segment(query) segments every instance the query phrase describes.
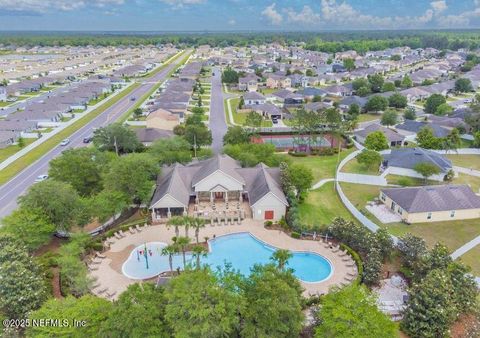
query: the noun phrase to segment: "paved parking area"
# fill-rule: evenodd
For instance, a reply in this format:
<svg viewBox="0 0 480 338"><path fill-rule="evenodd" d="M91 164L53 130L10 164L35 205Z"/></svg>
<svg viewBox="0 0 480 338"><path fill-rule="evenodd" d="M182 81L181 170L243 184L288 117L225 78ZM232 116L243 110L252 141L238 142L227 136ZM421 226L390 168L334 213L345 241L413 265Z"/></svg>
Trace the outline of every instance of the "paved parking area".
<svg viewBox="0 0 480 338"><path fill-rule="evenodd" d="M390 209L383 204L375 205L367 205L365 208L384 224L401 222L402 221L401 217L397 214L393 213Z"/></svg>

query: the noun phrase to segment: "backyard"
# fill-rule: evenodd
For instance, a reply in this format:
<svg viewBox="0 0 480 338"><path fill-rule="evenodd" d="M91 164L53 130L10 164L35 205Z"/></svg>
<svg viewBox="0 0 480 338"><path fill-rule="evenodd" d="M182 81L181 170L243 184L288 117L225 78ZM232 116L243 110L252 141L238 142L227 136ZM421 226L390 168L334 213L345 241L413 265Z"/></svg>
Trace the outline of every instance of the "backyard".
<svg viewBox="0 0 480 338"><path fill-rule="evenodd" d="M476 170L480 170L480 155L458 155L450 154L445 156L447 156L448 160L449 158L453 165Z"/></svg>
<svg viewBox="0 0 480 338"><path fill-rule="evenodd" d="M354 205L371 220L380 226L387 228L390 233L397 236L400 236L408 232L424 238L429 246L434 244L439 241L447 245L452 252L472 239L480 234L480 220L465 220L427 223L419 223L408 225L404 223L395 223L383 224L378 221L378 219L365 209L367 202L372 200L379 195L380 187L376 186L347 183L340 183L345 194Z"/></svg>
<svg viewBox="0 0 480 338"><path fill-rule="evenodd" d="M227 122L228 121L230 120L228 116L228 109L227 105L230 105L233 118L234 122L239 125L244 125L247 117L247 113L238 113L237 110L238 105L240 101L240 98L231 98L233 99L226 100L225 106L227 118ZM262 122L262 127L272 127L273 124L271 120L265 120L265 118Z"/></svg>
<svg viewBox="0 0 480 338"><path fill-rule="evenodd" d="M480 276L480 258L479 260L480 254L480 245L477 245L477 246L461 256L461 260L472 268L474 274L478 276L479 274Z"/></svg>
<svg viewBox="0 0 480 338"><path fill-rule="evenodd" d="M10 145L10 146L0 149L0 162L4 161L5 160L9 157L21 150L21 148L17 145ZM36 138L24 138L24 140L25 146L26 146L37 140Z"/></svg>
<svg viewBox="0 0 480 338"><path fill-rule="evenodd" d="M355 158L350 161L342 168L341 172L352 173L368 175L379 175L379 171L377 167L370 168L362 164L358 163L357 159Z"/></svg>

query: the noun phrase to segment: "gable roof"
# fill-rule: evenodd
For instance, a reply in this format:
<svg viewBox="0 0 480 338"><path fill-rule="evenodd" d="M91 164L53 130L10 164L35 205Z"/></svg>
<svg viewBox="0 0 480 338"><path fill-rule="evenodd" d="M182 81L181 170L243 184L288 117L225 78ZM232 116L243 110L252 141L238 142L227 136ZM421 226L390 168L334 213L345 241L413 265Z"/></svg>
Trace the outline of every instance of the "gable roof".
<svg viewBox="0 0 480 338"><path fill-rule="evenodd" d="M401 207L408 212L424 212L445 211L471 209L480 208L480 197L475 194L468 185L440 185L436 186L426 186L416 187L396 188L380 189L384 194L390 198Z"/></svg>
<svg viewBox="0 0 480 338"><path fill-rule="evenodd" d="M369 125L365 128L364 129L355 131L354 134L361 137L365 138L371 133L376 131L380 131L384 133L384 134L390 142L397 142L402 141L406 138L404 136L400 134L389 128L387 128L376 123L372 123L374 124Z"/></svg>
<svg viewBox="0 0 480 338"><path fill-rule="evenodd" d="M443 156L430 150L425 149L421 148L402 148L398 149L393 149L391 153L383 156L388 166L399 167L401 168L414 169L416 164L425 162L435 164L442 172L446 172L452 169L452 164L450 160Z"/></svg>
<svg viewBox="0 0 480 338"><path fill-rule="evenodd" d="M227 155L218 154L212 158L202 162L201 169L197 171L193 178L192 182L192 186L194 186L210 175L219 170L236 180L240 183L245 184L243 177L239 175L235 170L241 167L235 160Z"/></svg>
<svg viewBox="0 0 480 338"><path fill-rule="evenodd" d="M402 123L394 127L397 129L408 131L415 133L418 133L422 128L427 127L431 128L435 137L440 137L440 138L448 136L450 134L450 130L439 125L434 123L416 121L414 120L406 120Z"/></svg>

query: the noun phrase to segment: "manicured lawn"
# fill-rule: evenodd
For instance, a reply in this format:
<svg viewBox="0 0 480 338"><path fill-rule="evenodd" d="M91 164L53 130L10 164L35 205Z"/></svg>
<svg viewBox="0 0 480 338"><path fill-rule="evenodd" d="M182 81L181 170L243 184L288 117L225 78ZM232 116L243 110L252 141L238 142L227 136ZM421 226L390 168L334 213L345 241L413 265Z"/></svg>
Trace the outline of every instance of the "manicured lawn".
<svg viewBox="0 0 480 338"><path fill-rule="evenodd" d="M0 101L0 107L5 107L11 105L9 104L13 104L13 102Z"/></svg>
<svg viewBox="0 0 480 338"><path fill-rule="evenodd" d="M348 183L340 183L345 194L354 205L371 220L380 226L387 228L390 233L397 236L400 236L408 232L420 237L424 238L429 246L433 245L437 242L441 242L448 246L452 252L461 246L480 234L480 220L465 220L425 223L418 223L409 225L402 223L395 223L383 224L365 209L366 203L378 196L380 188L381 187Z"/></svg>
<svg viewBox="0 0 480 338"><path fill-rule="evenodd" d="M342 169L341 171L344 172L349 173L353 173L369 175L378 175L379 173L378 168L369 168L359 163L358 162L356 158L347 163Z"/></svg>
<svg viewBox="0 0 480 338"><path fill-rule="evenodd" d="M476 275L480 275L480 245L478 245L460 257L459 259L472 268L472 272Z"/></svg>
<svg viewBox="0 0 480 338"><path fill-rule="evenodd" d="M480 188L480 177L472 176L464 174L459 174L459 176L453 179L452 183L457 184L466 184L470 186L472 190L476 193L478 193Z"/></svg>
<svg viewBox="0 0 480 338"><path fill-rule="evenodd" d="M460 155L450 154L445 156L451 160L453 165L472 169L479 170L480 170L480 155Z"/></svg>
<svg viewBox="0 0 480 338"><path fill-rule="evenodd" d="M5 148L0 149L0 162L4 161L5 160L9 157L21 150L21 148L17 145L12 145ZM26 146L32 143L38 139L34 138L24 138L25 146Z"/></svg>
<svg viewBox="0 0 480 338"><path fill-rule="evenodd" d="M355 149L346 149L341 151L340 156L336 155L324 156L315 156L299 157L289 156L288 158L294 162L303 164L311 169L314 177L314 183L322 179L330 178L334 178L337 165L344 158Z"/></svg>
<svg viewBox="0 0 480 338"><path fill-rule="evenodd" d="M381 114L373 114L367 113L365 114L360 114L358 117L358 121L359 123L364 122L366 122L379 119L381 118Z"/></svg>
<svg viewBox="0 0 480 338"><path fill-rule="evenodd" d="M225 107L227 120L227 124L230 121L228 112L228 108L227 105L230 104L234 122L240 125L244 125L247 117L248 113L237 113L237 108L240 101L240 98L234 98L229 100L225 100ZM267 120L263 119L261 127L271 127L274 125L273 124L271 120Z"/></svg>
<svg viewBox="0 0 480 338"><path fill-rule="evenodd" d="M329 182L318 189L310 192L307 198L299 207L299 212L302 223L310 225L328 225L336 217L342 217L346 219L353 220L353 217L343 205L334 189L334 182Z"/></svg>
<svg viewBox="0 0 480 338"><path fill-rule="evenodd" d="M438 182L433 181L429 181L425 182L424 179L404 176L394 175L391 174L386 176L386 179L389 184L404 186L419 186L427 184L435 184Z"/></svg>

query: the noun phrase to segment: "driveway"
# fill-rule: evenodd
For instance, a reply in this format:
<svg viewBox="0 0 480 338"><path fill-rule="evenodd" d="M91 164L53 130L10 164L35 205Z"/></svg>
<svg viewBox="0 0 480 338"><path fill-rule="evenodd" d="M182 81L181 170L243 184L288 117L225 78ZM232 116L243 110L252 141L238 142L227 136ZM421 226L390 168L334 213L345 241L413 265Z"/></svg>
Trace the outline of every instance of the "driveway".
<svg viewBox="0 0 480 338"><path fill-rule="evenodd" d="M220 153L222 149L223 145L223 137L227 131L228 128L225 117L224 98L222 89L221 76L221 72L220 68L215 67L213 70L214 76L212 76L211 97L210 108L209 127L212 133L212 149L215 154Z"/></svg>

